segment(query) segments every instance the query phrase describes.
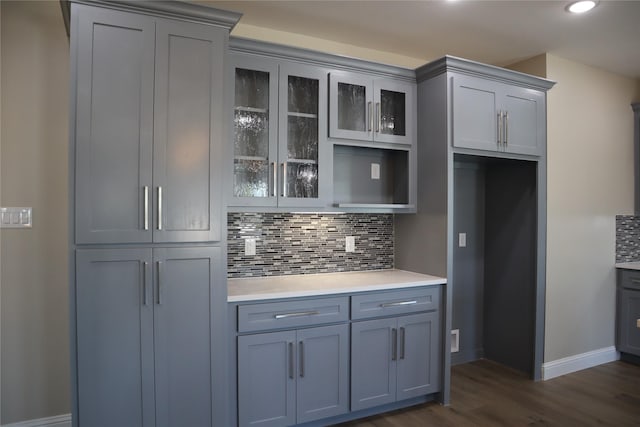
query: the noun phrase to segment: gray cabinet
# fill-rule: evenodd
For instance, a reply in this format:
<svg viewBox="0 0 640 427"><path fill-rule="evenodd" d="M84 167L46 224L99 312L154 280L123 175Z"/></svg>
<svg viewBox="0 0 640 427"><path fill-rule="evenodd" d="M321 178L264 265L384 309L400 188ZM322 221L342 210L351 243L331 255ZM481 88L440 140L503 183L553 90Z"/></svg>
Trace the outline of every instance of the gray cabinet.
<svg viewBox="0 0 640 427"><path fill-rule="evenodd" d="M327 130L327 77L324 69L283 61L275 61L243 55L233 55L235 80L234 87L233 184L231 206L290 207L321 207L326 204L330 191L331 179L328 167L329 150L326 146Z"/></svg>
<svg viewBox="0 0 640 427"><path fill-rule="evenodd" d="M78 14L76 62L75 185L76 244L220 241L221 202L220 189L221 172L217 166L222 141L223 70L222 57L225 50L226 30L217 27L159 19L150 16L79 6L73 8Z"/></svg>
<svg viewBox="0 0 640 427"><path fill-rule="evenodd" d="M146 248L142 249L79 249L76 256L76 287L79 424L95 426L133 425L146 426L170 426L177 425L212 426L212 308L213 296L211 278L217 275L216 268L221 259L220 248Z"/></svg>
<svg viewBox="0 0 640 427"><path fill-rule="evenodd" d="M439 311L412 315L355 322L352 325L351 358L351 410L359 410L440 391L440 364Z"/></svg>
<svg viewBox="0 0 640 427"><path fill-rule="evenodd" d="M617 305L617 349L622 353L636 356L640 356L640 271L630 270L618 270Z"/></svg>
<svg viewBox="0 0 640 427"><path fill-rule="evenodd" d="M239 425L284 426L307 422L342 414L348 412L348 374L349 336L348 325L344 324L287 331L238 336L238 395Z"/></svg>
<svg viewBox="0 0 640 427"><path fill-rule="evenodd" d="M389 143L397 143L411 145L413 141L415 85L389 79L377 79L367 75L349 72L331 72L329 78L329 136L333 138L362 140Z"/></svg>
<svg viewBox="0 0 640 427"><path fill-rule="evenodd" d="M452 77L453 85L453 116L453 132L452 139L454 147L529 155L540 155L545 139L544 131L546 119L545 114L545 94L541 91L524 87L515 86L483 78L457 74Z"/></svg>

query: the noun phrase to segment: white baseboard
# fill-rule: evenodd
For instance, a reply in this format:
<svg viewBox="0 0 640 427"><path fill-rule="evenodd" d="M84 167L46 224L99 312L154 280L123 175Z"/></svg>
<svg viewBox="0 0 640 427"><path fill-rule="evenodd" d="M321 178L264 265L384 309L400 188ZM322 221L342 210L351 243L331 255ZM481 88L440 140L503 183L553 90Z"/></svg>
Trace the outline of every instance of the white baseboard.
<svg viewBox="0 0 640 427"><path fill-rule="evenodd" d="M604 348L576 355L568 357L545 363L542 366L542 379L546 380L606 363L618 360L620 357L614 346Z"/></svg>
<svg viewBox="0 0 640 427"><path fill-rule="evenodd" d="M71 414L65 414L56 416L25 421L8 424L5 424L1 427L71 427L72 421Z"/></svg>

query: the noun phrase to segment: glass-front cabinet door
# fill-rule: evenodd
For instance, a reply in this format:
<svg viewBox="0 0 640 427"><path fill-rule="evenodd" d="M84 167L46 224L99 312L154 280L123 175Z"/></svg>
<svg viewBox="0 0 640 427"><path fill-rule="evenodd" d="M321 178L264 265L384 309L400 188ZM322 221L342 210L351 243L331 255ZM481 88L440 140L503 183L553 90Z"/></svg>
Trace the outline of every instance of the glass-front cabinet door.
<svg viewBox="0 0 640 427"><path fill-rule="evenodd" d="M351 139L392 143L412 144L411 130L413 125L413 118L415 85L389 79L376 79L353 73L330 73L330 120L329 135L333 138Z"/></svg>
<svg viewBox="0 0 640 427"><path fill-rule="evenodd" d="M234 58L235 82L233 116L233 184L231 206L276 206L277 202L276 188L277 184L277 147L274 142L277 138L278 85L277 72L277 64L238 56Z"/></svg>
<svg viewBox="0 0 640 427"><path fill-rule="evenodd" d="M327 125L326 116L327 82L326 72L319 69L295 64L280 64L280 91L279 149L280 173L279 206L321 206L325 200L328 189L327 174L325 170L327 165L326 152L321 143L326 140Z"/></svg>

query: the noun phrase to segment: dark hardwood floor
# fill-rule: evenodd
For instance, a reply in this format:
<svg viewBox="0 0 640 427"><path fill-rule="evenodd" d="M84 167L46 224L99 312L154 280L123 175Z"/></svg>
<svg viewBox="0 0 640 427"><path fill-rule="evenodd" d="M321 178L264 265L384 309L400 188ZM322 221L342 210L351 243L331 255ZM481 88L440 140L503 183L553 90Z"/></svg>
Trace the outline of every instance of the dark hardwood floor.
<svg viewBox="0 0 640 427"><path fill-rule="evenodd" d="M546 381L534 382L518 372L489 361L483 360L453 367L451 405L447 407L434 403L430 403L353 422L342 424L342 427L372 427L479 426L640 426L640 367L623 362L613 362Z"/></svg>

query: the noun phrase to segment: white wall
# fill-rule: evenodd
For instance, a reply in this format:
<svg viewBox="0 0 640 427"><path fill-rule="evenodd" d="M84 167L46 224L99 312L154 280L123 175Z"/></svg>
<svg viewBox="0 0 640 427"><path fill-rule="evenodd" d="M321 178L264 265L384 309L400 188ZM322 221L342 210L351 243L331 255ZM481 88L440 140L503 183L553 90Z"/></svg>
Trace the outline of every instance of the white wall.
<svg viewBox="0 0 640 427"><path fill-rule="evenodd" d="M630 104L636 97L637 81L587 66L552 55L547 55L547 77L558 82L548 95L548 226L545 363L615 345L615 214L633 214L633 116Z"/></svg>
<svg viewBox="0 0 640 427"><path fill-rule="evenodd" d="M1 62L0 206L33 206L33 228L26 230L1 230L0 243L2 256L0 261L1 313L1 391L0 424L50 416L70 412L67 258L67 190L69 49L58 2L15 2L1 1Z"/></svg>

